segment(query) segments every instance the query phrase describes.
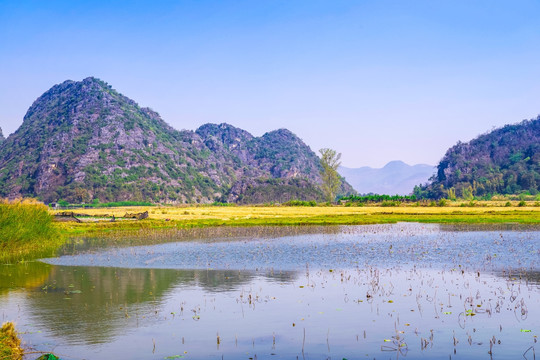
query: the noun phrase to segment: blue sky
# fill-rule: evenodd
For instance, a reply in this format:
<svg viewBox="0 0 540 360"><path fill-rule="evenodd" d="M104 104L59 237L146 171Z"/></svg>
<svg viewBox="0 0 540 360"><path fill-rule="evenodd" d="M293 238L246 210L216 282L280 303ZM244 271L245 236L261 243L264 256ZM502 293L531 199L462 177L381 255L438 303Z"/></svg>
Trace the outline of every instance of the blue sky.
<svg viewBox="0 0 540 360"><path fill-rule="evenodd" d="M0 126L6 135L16 130L32 102L55 83L95 76L106 81L123 94L159 112L167 123L178 129L194 129L207 122L227 122L258 135L277 128L289 128L315 150L324 147L334 148L343 154L343 165L351 167L368 166L380 167L389 161L399 159L411 164L421 163L436 164L447 149L459 140L466 141L493 128L538 116L540 110L540 2L536 0L488 1L455 0L403 1L302 0L270 1L10 1L0 0Z"/></svg>

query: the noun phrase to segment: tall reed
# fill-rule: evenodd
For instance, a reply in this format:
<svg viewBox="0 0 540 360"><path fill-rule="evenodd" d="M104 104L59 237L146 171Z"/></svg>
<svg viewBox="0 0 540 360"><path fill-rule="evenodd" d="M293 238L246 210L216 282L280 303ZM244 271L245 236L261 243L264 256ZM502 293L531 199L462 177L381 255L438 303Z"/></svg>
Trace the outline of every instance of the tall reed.
<svg viewBox="0 0 540 360"><path fill-rule="evenodd" d="M33 199L19 199L11 201L0 200L0 261L21 260L33 257L42 256L43 253L51 251L61 244L62 240L58 231L53 225L52 218L45 205Z"/></svg>

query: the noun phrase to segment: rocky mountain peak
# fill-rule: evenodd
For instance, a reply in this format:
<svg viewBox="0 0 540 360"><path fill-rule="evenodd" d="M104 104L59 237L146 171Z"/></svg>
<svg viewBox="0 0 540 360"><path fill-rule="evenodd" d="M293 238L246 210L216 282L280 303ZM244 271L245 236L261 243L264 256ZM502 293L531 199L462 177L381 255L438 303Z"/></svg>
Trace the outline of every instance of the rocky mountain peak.
<svg viewBox="0 0 540 360"><path fill-rule="evenodd" d="M245 189L233 184L240 182L252 191L254 186L275 186L277 193L282 190L286 193L280 199L293 196L292 186L302 187L303 199L313 199L321 196L316 186L320 182L319 159L303 141L288 130L282 129L267 133L259 138L229 124L205 124L195 131L177 131L162 120L158 113L148 108L140 108L136 102L119 93L103 81L92 76L80 81L66 81L49 89L31 105L20 128L11 136L0 144L0 197L35 196L47 202L63 199L73 202L135 200L162 202L210 202L218 200L240 199L241 193L232 194L233 189ZM307 183L282 181L274 182L253 182L254 179L306 179Z"/></svg>
<svg viewBox="0 0 540 360"><path fill-rule="evenodd" d="M244 148L246 144L254 138L252 134L242 129L238 128L226 123L216 124L207 123L203 125L196 130L196 132L210 148L216 148L224 145L229 150Z"/></svg>

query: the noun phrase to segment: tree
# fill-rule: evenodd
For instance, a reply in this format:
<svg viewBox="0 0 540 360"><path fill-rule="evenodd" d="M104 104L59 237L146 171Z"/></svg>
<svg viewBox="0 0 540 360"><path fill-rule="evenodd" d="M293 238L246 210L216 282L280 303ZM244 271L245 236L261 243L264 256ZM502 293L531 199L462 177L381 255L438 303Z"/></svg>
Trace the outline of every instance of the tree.
<svg viewBox="0 0 540 360"><path fill-rule="evenodd" d="M341 163L340 161L341 153L338 153L334 150L327 148L319 149L319 153L321 154L321 160L322 171L321 169L322 184L321 188L327 202L334 202L338 190L341 184L341 179L337 171L337 170Z"/></svg>

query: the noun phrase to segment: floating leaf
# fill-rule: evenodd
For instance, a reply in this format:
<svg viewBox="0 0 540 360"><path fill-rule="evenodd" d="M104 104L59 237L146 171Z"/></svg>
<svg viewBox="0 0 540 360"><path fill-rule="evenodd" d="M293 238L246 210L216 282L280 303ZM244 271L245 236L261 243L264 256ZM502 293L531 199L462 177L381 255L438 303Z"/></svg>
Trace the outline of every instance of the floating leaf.
<svg viewBox="0 0 540 360"><path fill-rule="evenodd" d="M529 329L522 329L519 331L524 332L531 332L531 330Z"/></svg>
<svg viewBox="0 0 540 360"><path fill-rule="evenodd" d="M170 356L164 357L164 359L171 359L184 358L184 355L174 355Z"/></svg>
<svg viewBox="0 0 540 360"><path fill-rule="evenodd" d="M444 314L449 315L453 313L450 311L446 311L448 312L444 312Z"/></svg>

